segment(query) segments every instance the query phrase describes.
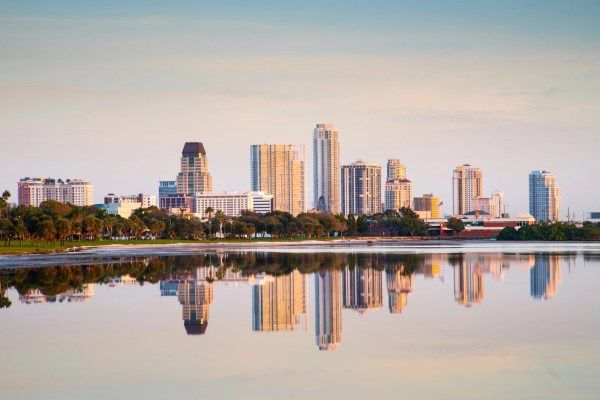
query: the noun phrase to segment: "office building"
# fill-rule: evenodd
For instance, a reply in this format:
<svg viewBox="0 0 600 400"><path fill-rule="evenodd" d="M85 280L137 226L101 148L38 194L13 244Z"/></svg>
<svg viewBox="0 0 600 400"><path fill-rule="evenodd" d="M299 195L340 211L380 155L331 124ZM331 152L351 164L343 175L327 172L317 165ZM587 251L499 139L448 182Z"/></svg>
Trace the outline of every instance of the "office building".
<svg viewBox="0 0 600 400"><path fill-rule="evenodd" d="M342 193L342 212L346 215L352 214L357 215L368 215L381 212L382 205L381 188L381 166L359 160L351 164L342 166L342 183L341 187Z"/></svg>
<svg viewBox="0 0 600 400"><path fill-rule="evenodd" d="M108 195L104 197L104 201L101 207L106 210L108 214L119 215L124 218L129 218L135 209L146 208L157 205L155 196L142 194L123 196L118 196L110 192Z"/></svg>
<svg viewBox="0 0 600 400"><path fill-rule="evenodd" d="M267 213L272 211L273 196L265 194L264 192L248 192L244 193L230 192L220 193L206 192L195 195L194 213L201 219L210 217L206 211L208 208L212 208L212 215L218 211L222 211L225 216L230 217L237 217L241 215L243 211L251 211L259 213Z"/></svg>
<svg viewBox="0 0 600 400"><path fill-rule="evenodd" d="M387 164L387 174L386 181L402 180L406 178L406 166L401 163L399 159L388 159Z"/></svg>
<svg viewBox="0 0 600 400"><path fill-rule="evenodd" d="M27 177L22 179L18 182L18 201L19 205L32 206L38 206L43 202L49 200L71 204L77 206L89 206L93 205L93 186L91 182L78 179L68 179L64 181L62 179L42 178L31 178Z"/></svg>
<svg viewBox="0 0 600 400"><path fill-rule="evenodd" d="M337 270L329 270L325 271L320 271L315 273L315 328L316 344L320 350L332 350L336 349L341 341L342 335L342 314L341 291L341 271Z"/></svg>
<svg viewBox="0 0 600 400"><path fill-rule="evenodd" d="M348 267L344 270L342 283L343 291L343 307L356 310L361 314L370 311L378 309L382 307L382 275L381 271L374 268L355 267L353 268Z"/></svg>
<svg viewBox="0 0 600 400"><path fill-rule="evenodd" d="M253 330L262 332L279 331L306 330L307 319L306 314L306 276L295 270L287 276L271 276L265 275L258 278L252 289Z"/></svg>
<svg viewBox="0 0 600 400"><path fill-rule="evenodd" d="M193 196L181 194L169 196L159 198L159 208L168 212L172 214L184 215L191 214L196 211L196 198Z"/></svg>
<svg viewBox="0 0 600 400"><path fill-rule="evenodd" d="M415 197L413 201L414 211L422 218L429 219L440 218L442 217L440 208L442 204L440 198L432 194L424 194L420 197Z"/></svg>
<svg viewBox="0 0 600 400"><path fill-rule="evenodd" d="M385 183L385 209L398 211L399 209L404 207L408 208L412 208L412 199L413 191L412 182L408 179L404 178L402 179L390 180Z"/></svg>
<svg viewBox="0 0 600 400"><path fill-rule="evenodd" d="M340 149L337 129L331 124L318 124L313 132L313 192L314 208L321 212L327 212L336 214L340 212L340 162L339 155Z"/></svg>
<svg viewBox="0 0 600 400"><path fill-rule="evenodd" d="M493 218L501 218L504 214L504 193L500 190L495 190L490 197L477 197L472 200L472 211L478 213L490 215Z"/></svg>
<svg viewBox="0 0 600 400"><path fill-rule="evenodd" d="M539 222L551 222L560 220L560 189L557 185L555 175L548 171L532 171L529 175L529 213Z"/></svg>
<svg viewBox="0 0 600 400"><path fill-rule="evenodd" d="M271 144L251 145L251 190L273 195L273 210L288 212L295 216L305 211L305 154L304 146L277 144Z"/></svg>
<svg viewBox="0 0 600 400"><path fill-rule="evenodd" d="M177 188L176 181L159 181L158 195L159 199L163 197L167 197L174 196L177 194Z"/></svg>
<svg viewBox="0 0 600 400"><path fill-rule="evenodd" d="M212 177L208 170L208 165L206 152L202 143L198 142L186 142L183 148L180 163L181 169L176 180L176 184L177 194L184 195L194 196L198 193L212 190Z"/></svg>
<svg viewBox="0 0 600 400"><path fill-rule="evenodd" d="M481 169L473 167L468 164L464 164L455 168L453 172L453 211L454 215L462 215L473 210L473 199L482 196L483 180L483 174Z"/></svg>

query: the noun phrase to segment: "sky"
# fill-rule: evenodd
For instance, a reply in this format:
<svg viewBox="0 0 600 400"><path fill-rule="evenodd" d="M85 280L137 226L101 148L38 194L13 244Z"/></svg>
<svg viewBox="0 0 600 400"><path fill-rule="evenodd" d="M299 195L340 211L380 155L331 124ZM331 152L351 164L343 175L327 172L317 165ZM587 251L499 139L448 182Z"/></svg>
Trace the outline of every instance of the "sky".
<svg viewBox="0 0 600 400"><path fill-rule="evenodd" d="M96 202L106 194L157 193L157 181L175 178L184 141L202 141L206 147L215 190L249 190L249 145L260 143L306 144L308 205L312 197L311 135L316 123L334 123L340 133L341 163L350 163L359 158L384 165L388 158L402 159L416 195L432 192L443 197L445 213L451 210L452 169L466 162L484 169L484 194L503 188L509 213L528 211L527 173L535 169L553 170L561 187L563 216L569 207L579 218L582 212L599 211L600 59L600 2L586 1L422 1L313 1L295 2L103 1L2 1L0 5L0 189L9 189L16 201L16 181L25 176L81 178L94 182Z"/></svg>

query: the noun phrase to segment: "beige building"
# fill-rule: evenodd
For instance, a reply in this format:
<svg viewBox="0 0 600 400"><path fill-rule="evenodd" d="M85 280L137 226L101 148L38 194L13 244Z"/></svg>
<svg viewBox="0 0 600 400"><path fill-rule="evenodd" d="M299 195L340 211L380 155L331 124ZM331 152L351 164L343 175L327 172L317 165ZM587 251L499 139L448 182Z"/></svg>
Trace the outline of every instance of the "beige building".
<svg viewBox="0 0 600 400"><path fill-rule="evenodd" d="M472 204L472 210L469 211L488 213L492 218L501 218L504 212L504 196L502 190L495 190L490 197L477 197L473 199Z"/></svg>
<svg viewBox="0 0 600 400"><path fill-rule="evenodd" d="M401 163L399 159L388 159L387 164L387 177L386 181L400 180L406 178L406 166Z"/></svg>
<svg viewBox="0 0 600 400"><path fill-rule="evenodd" d="M205 149L202 143L198 142L186 142L182 151L181 162L181 170L177 177L176 182L177 194L188 195L195 195L199 193L212 190L212 177L208 170L208 163Z"/></svg>
<svg viewBox="0 0 600 400"><path fill-rule="evenodd" d="M424 194L420 197L414 197L414 209L421 218L440 218L442 217L440 208L441 202L440 198L432 194Z"/></svg>
<svg viewBox="0 0 600 400"><path fill-rule="evenodd" d="M318 124L313 132L313 207L319 211L324 212L328 212L336 214L340 212L340 160L339 155L340 149L337 129L331 124Z"/></svg>
<svg viewBox="0 0 600 400"><path fill-rule="evenodd" d="M412 208L412 198L413 194L412 189L412 183L409 179L403 178L404 179L399 179L387 181L385 185L385 209L398 211L399 209L404 207L408 208Z"/></svg>
<svg viewBox="0 0 600 400"><path fill-rule="evenodd" d="M34 206L39 206L43 201L51 200L71 204L77 206L90 206L94 204L93 199L93 186L91 182L78 179L68 179L64 181L62 179L42 178L23 178L18 183L18 199L19 205Z"/></svg>
<svg viewBox="0 0 600 400"><path fill-rule="evenodd" d="M352 214L357 215L368 215L381 212L382 205L381 186L381 166L359 160L351 164L342 166L342 183L341 187L342 193L342 212L346 215Z"/></svg>
<svg viewBox="0 0 600 400"><path fill-rule="evenodd" d="M205 211L211 207L213 216L216 211L222 211L225 216L230 217L237 217L241 215L242 211L251 211L264 214L272 211L273 196L260 192L249 192L243 193L229 192L221 193L206 192L197 194L195 198L195 213L201 220L210 216Z"/></svg>
<svg viewBox="0 0 600 400"><path fill-rule="evenodd" d="M455 168L453 172L453 213L456 215L462 215L473 210L473 199L482 196L483 176L481 169L473 167L468 164L464 164Z"/></svg>
<svg viewBox="0 0 600 400"><path fill-rule="evenodd" d="M251 145L251 190L264 192L273 196L273 209L290 213L296 216L306 210L305 195L305 146L298 145L272 144Z"/></svg>
<svg viewBox="0 0 600 400"><path fill-rule="evenodd" d="M277 331L306 330L307 326L306 309L306 277L296 270L285 276L270 276L266 275L257 278L257 283L253 285L253 296L252 300L253 314L253 330L262 332Z"/></svg>
<svg viewBox="0 0 600 400"><path fill-rule="evenodd" d="M134 211L140 208L147 208L151 206L157 206L156 200L156 196L143 194L122 196L118 196L113 193L110 193L104 197L104 202L102 206L107 212L108 214L119 215L124 218L129 218Z"/></svg>

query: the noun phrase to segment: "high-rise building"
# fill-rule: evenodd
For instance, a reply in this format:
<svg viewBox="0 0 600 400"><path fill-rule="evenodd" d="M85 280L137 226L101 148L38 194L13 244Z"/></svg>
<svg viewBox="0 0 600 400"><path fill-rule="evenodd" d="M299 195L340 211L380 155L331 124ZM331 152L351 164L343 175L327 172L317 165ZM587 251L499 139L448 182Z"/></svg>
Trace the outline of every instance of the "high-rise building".
<svg viewBox="0 0 600 400"><path fill-rule="evenodd" d="M315 328L316 344L320 350L335 350L341 341L342 328L341 275L340 270L329 270L315 273Z"/></svg>
<svg viewBox="0 0 600 400"><path fill-rule="evenodd" d="M347 267L343 274L342 286L343 290L343 307L356 310L362 314L368 311L378 309L382 307L382 275L381 271L374 268L356 267L353 268Z"/></svg>
<svg viewBox="0 0 600 400"><path fill-rule="evenodd" d="M342 193L342 212L346 215L352 214L356 215L367 214L373 214L381 212L382 203L381 190L381 166L359 160L351 164L342 166L342 183L341 187Z"/></svg>
<svg viewBox="0 0 600 400"><path fill-rule="evenodd" d="M202 143L198 142L186 142L182 150L181 163L181 170L177 177L176 184L178 194L194 196L198 193L212 190L212 177L208 170L208 165L206 152Z"/></svg>
<svg viewBox="0 0 600 400"><path fill-rule="evenodd" d="M32 206L38 206L43 202L49 200L71 204L77 206L89 206L93 205L93 186L91 182L78 179L68 179L64 181L62 179L42 178L23 178L18 183L18 199L19 205Z"/></svg>
<svg viewBox="0 0 600 400"><path fill-rule="evenodd" d="M560 255L554 254L537 254L535 257L535 263L533 267L530 271L530 293L532 298L548 300L555 296L559 284L561 279L561 262Z"/></svg>
<svg viewBox="0 0 600 400"><path fill-rule="evenodd" d="M305 211L305 151L304 146L277 144L272 144L251 145L251 190L264 192L273 196L273 206L274 210L289 212L295 216Z"/></svg>
<svg viewBox="0 0 600 400"><path fill-rule="evenodd" d="M399 159L388 159L387 164L387 176L386 181L402 180L406 178L406 166L401 163Z"/></svg>
<svg viewBox="0 0 600 400"><path fill-rule="evenodd" d="M455 215L462 215L473 210L472 205L473 199L482 196L483 176L481 169L473 167L468 164L464 164L455 168L453 172L453 211Z"/></svg>
<svg viewBox="0 0 600 400"><path fill-rule="evenodd" d="M257 283L253 285L253 295L252 299L253 315L253 330L266 332L271 331L281 331L302 330L306 330L306 277L296 270L285 276L264 276L259 279Z"/></svg>
<svg viewBox="0 0 600 400"><path fill-rule="evenodd" d="M399 209L404 207L408 208L412 208L412 183L409 179L403 178L404 179L388 180L385 185L385 209L398 211Z"/></svg>
<svg viewBox="0 0 600 400"><path fill-rule="evenodd" d="M414 197L414 210L423 218L441 218L441 214L440 210L441 202L440 198L432 194L424 194L420 197Z"/></svg>
<svg viewBox="0 0 600 400"><path fill-rule="evenodd" d="M388 295L389 312L392 314L399 314L407 305L408 296L413 290L413 274L403 274L400 269L388 269L386 272L386 280Z"/></svg>
<svg viewBox="0 0 600 400"><path fill-rule="evenodd" d="M556 221L560 220L560 189L556 183L556 178L554 174L548 171L532 171L529 175L529 208L530 214L534 217L536 221Z"/></svg>
<svg viewBox="0 0 600 400"><path fill-rule="evenodd" d="M313 132L313 191L314 207L319 211L324 212L328 212L336 214L340 212L340 160L339 156L340 150L338 132L336 128L331 124L317 124Z"/></svg>

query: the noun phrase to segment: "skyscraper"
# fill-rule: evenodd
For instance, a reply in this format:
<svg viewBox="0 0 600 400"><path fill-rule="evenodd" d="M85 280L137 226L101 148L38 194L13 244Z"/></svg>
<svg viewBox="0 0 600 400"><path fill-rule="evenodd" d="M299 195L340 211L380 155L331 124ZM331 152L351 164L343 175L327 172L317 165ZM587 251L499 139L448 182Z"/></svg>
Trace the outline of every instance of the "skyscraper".
<svg viewBox="0 0 600 400"><path fill-rule="evenodd" d="M455 168L453 172L453 211L454 215L461 215L473 210L473 206L472 202L474 198L482 196L483 176L481 169L473 167L468 164L464 164Z"/></svg>
<svg viewBox="0 0 600 400"><path fill-rule="evenodd" d="M342 286L343 290L343 307L356 310L361 314L365 312L380 308L382 307L382 275L381 271L374 268L357 267L352 268L347 267L343 274Z"/></svg>
<svg viewBox="0 0 600 400"><path fill-rule="evenodd" d="M530 214L534 217L536 221L556 221L560 220L560 189L556 184L556 178L554 174L548 171L532 171L529 175L529 208Z"/></svg>
<svg viewBox="0 0 600 400"><path fill-rule="evenodd" d="M313 191L314 207L319 211L324 212L328 212L336 214L340 212L340 178L339 141L337 129L331 124L317 124L313 132Z"/></svg>
<svg viewBox="0 0 600 400"><path fill-rule="evenodd" d="M176 184L178 194L193 196L201 192L212 191L212 177L208 170L208 166L206 152L202 143L198 142L186 142L182 151L181 162L181 170L177 177Z"/></svg>
<svg viewBox="0 0 600 400"><path fill-rule="evenodd" d="M253 331L287 331L299 329L306 329L306 277L296 270L295 270L287 276L266 276L257 283L253 285L253 295L252 299L253 315ZM304 325L302 322L302 316L304 316Z"/></svg>
<svg viewBox="0 0 600 400"><path fill-rule="evenodd" d="M387 174L386 181L400 180L406 178L406 169L405 165L401 163L399 159L388 159L387 164Z"/></svg>
<svg viewBox="0 0 600 400"><path fill-rule="evenodd" d="M251 190L264 192L273 195L273 206L274 210L289 212L295 216L305 211L305 151L304 146L277 144L271 145L267 144L251 145Z"/></svg>
<svg viewBox="0 0 600 400"><path fill-rule="evenodd" d="M315 273L315 328L316 344L320 350L335 350L341 341L342 326L341 299L341 272L338 270L328 270Z"/></svg>
<svg viewBox="0 0 600 400"><path fill-rule="evenodd" d="M404 207L408 208L412 208L412 183L409 179L403 178L405 179L388 180L385 185L385 209L398 211L399 209Z"/></svg>
<svg viewBox="0 0 600 400"><path fill-rule="evenodd" d="M346 215L352 214L356 215L367 214L373 214L381 212L382 201L381 194L381 166L359 160L351 164L342 166L342 212Z"/></svg>

